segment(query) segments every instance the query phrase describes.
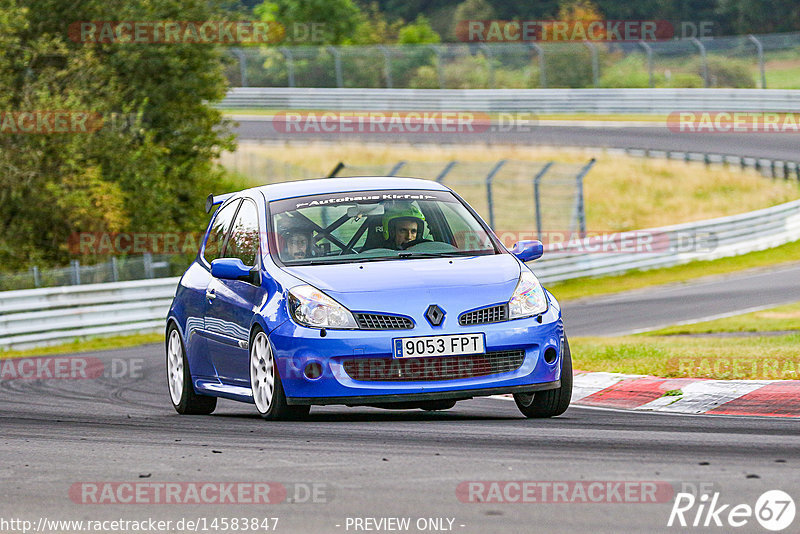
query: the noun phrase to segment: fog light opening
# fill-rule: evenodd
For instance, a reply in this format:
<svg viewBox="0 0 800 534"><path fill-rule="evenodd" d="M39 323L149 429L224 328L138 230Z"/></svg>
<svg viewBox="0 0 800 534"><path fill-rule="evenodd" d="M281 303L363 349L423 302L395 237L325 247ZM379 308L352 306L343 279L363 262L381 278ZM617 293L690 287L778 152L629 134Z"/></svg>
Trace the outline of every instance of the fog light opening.
<svg viewBox="0 0 800 534"><path fill-rule="evenodd" d="M317 362L310 362L305 366L304 373L305 377L309 379L316 379L320 377L322 373L322 369L321 365Z"/></svg>
<svg viewBox="0 0 800 534"><path fill-rule="evenodd" d="M546 350L544 354L544 359L546 363L551 364L557 359L557 352L555 348L551 347L547 349Z"/></svg>

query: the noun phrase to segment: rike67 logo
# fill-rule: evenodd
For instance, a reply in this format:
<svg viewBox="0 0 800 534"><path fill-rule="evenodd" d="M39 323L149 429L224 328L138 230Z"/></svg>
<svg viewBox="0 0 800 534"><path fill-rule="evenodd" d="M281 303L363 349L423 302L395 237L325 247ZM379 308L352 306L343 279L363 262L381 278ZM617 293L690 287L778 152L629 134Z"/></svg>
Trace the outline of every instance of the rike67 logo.
<svg viewBox="0 0 800 534"><path fill-rule="evenodd" d="M794 500L786 492L779 490L770 490L762 494L756 501L754 506L744 503L736 504L722 503L719 491L712 494L705 493L697 497L691 493L678 492L666 526L693 527L731 527L736 528L751 524L753 518L764 528L770 531L782 531L791 525L795 517L796 510Z"/></svg>

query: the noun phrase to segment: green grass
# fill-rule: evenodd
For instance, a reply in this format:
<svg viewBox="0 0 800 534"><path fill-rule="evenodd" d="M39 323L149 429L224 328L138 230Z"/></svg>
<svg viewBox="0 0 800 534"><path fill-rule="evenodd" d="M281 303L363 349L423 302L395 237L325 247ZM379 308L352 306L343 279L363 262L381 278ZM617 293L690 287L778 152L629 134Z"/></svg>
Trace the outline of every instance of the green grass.
<svg viewBox="0 0 800 534"><path fill-rule="evenodd" d="M800 333L781 336L722 337L642 336L629 336L613 338L571 338L570 342L575 370L651 375L670 378L687 377L725 379L800 379Z"/></svg>
<svg viewBox="0 0 800 534"><path fill-rule="evenodd" d="M545 285L559 300L564 301L586 297L598 296L663 284L689 281L704 276L726 274L751 268L772 266L799 260L800 256L800 240L774 248L743 255L708 261L697 261L669 268L630 272L621 275L583 278L564 281ZM532 265L535 272L535 261Z"/></svg>
<svg viewBox="0 0 800 534"><path fill-rule="evenodd" d="M687 334L691 335L713 333L734 333L769 332L800 331L800 302L746 314L693 324L668 327L647 333L648 336L681 335Z"/></svg>
<svg viewBox="0 0 800 534"><path fill-rule="evenodd" d="M800 379L800 302L761 311L684 326L676 326L642 334L612 338L570 338L575 368L587 371L600 371L650 375L673 378L684 377L727 379ZM793 330L797 332L781 335L761 336L757 335L737 336L736 333L778 331ZM701 334L705 333L733 333L726 337L683 336L674 334Z"/></svg>
<svg viewBox="0 0 800 534"><path fill-rule="evenodd" d="M113 337L95 338L84 340L77 339L67 343L24 350L0 351L0 359L76 353L82 352L108 350L131 347L151 343L163 342L164 338L163 333L153 333L149 334L139 334Z"/></svg>

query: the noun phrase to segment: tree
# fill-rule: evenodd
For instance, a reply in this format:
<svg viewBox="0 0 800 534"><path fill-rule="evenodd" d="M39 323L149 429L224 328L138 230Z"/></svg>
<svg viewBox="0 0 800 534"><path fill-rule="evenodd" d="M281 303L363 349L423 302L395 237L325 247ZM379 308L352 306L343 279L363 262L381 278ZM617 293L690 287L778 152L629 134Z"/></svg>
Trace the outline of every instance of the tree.
<svg viewBox="0 0 800 534"><path fill-rule="evenodd" d="M266 0L254 9L254 13L263 21L276 21L283 25L290 41L298 28L307 28L313 24L317 24L315 33L303 31L303 35L312 36L313 42L292 44L333 45L358 41L358 29L364 20L364 16L357 5L351 0Z"/></svg>
<svg viewBox="0 0 800 534"><path fill-rule="evenodd" d="M159 0L111 5L101 0L88 0L75 4L52 0L26 0L24 7L15 0L0 0L0 109L10 118L21 112L45 113L58 110L101 117L104 123L96 131L34 134L0 134L0 264L5 269L25 268L33 261L48 264L64 264L70 257L69 238L77 232L157 232L196 231L204 221L203 200L207 193L231 186L214 160L223 149L234 149L233 139L222 123L222 115L209 104L224 97L226 89L222 68L222 52L213 45L148 43L97 43L69 40L66 28L71 21L220 20L226 13L203 0Z"/></svg>
<svg viewBox="0 0 800 534"><path fill-rule="evenodd" d="M398 36L398 44L412 44L439 43L441 39L439 35L432 28L427 18L420 14L413 23L403 26L400 30Z"/></svg>

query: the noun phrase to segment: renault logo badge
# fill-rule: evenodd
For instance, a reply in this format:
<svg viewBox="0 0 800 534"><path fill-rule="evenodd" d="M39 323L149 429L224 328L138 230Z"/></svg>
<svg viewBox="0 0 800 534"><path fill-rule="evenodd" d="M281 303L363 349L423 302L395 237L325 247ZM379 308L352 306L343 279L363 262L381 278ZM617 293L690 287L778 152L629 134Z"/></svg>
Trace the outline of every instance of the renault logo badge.
<svg viewBox="0 0 800 534"><path fill-rule="evenodd" d="M425 314L426 319L430 322L431 325L436 326L440 326L445 316L445 312L439 306L434 304L429 306L426 311Z"/></svg>

